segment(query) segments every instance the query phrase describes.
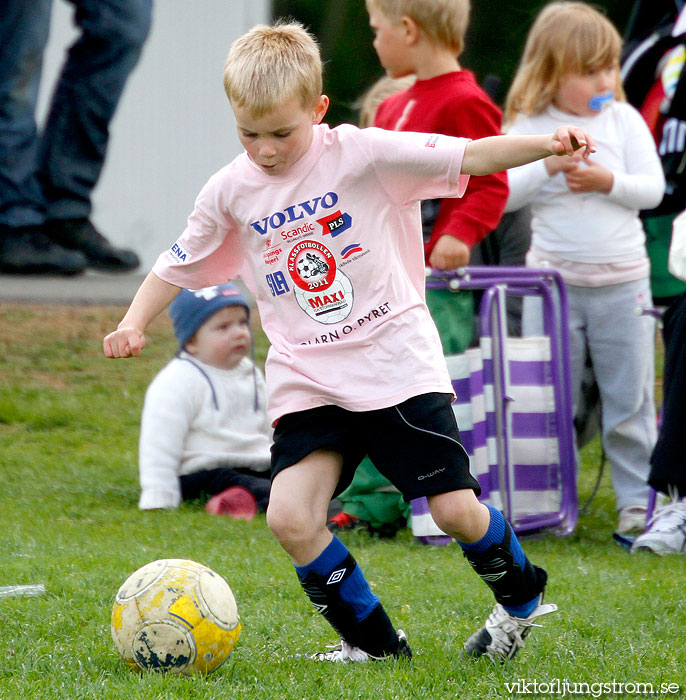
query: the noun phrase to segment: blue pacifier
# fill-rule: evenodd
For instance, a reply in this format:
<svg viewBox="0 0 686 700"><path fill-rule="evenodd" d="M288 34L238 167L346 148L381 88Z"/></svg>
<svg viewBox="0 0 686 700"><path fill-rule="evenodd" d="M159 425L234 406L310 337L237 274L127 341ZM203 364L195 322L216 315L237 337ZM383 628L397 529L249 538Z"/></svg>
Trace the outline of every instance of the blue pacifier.
<svg viewBox="0 0 686 700"><path fill-rule="evenodd" d="M614 98L614 94L612 91L608 91L608 92L595 95L589 100L588 105L591 110L598 112L611 103Z"/></svg>

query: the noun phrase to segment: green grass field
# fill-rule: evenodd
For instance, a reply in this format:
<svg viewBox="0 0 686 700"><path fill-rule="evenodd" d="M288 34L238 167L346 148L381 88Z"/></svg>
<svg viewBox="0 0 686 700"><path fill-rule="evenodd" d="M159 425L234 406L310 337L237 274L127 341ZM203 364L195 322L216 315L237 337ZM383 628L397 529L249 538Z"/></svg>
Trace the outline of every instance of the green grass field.
<svg viewBox="0 0 686 700"><path fill-rule="evenodd" d="M528 637L527 648L510 664L498 667L486 660L464 662L459 653L463 641L480 625L493 605L490 593L472 572L457 547L431 548L416 544L408 531L387 542L354 531L343 535L396 624L406 630L416 656L411 663L382 662L370 665L317 664L294 655L320 650L335 637L304 597L288 560L265 527L264 515L246 523L209 515L192 503L172 512L140 512L137 508L137 439L144 389L175 350L167 319L154 322L143 359L107 362L101 354L101 338L121 318L123 308L75 308L5 305L0 308L0 523L0 585L44 583L47 594L31 598L0 598L0 700L237 699L407 699L447 700L455 698L562 697L533 690L531 683L589 684L588 692L574 697L639 697L650 683L657 696L675 697L686 690L684 587L686 558L628 554L610 539L616 517L607 473L594 500L571 537L547 536L525 542L529 557L549 570L548 599L561 608ZM210 566L227 579L236 594L244 630L234 653L214 675L204 678L132 674L119 659L110 637L110 617L114 593L131 572L153 559L187 557ZM579 496L585 501L598 474L598 445L593 443L584 453ZM265 342L258 332L258 361L264 358Z"/></svg>

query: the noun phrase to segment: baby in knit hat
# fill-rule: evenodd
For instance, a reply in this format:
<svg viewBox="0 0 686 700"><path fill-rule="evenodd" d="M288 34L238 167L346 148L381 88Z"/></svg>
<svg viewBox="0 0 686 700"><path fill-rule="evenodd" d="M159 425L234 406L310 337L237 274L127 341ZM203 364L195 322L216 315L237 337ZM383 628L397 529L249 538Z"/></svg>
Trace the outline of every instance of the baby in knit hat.
<svg viewBox="0 0 686 700"><path fill-rule="evenodd" d="M197 290L183 289L168 309L180 347L174 358L160 371L147 390L142 414L139 455L141 493L139 503L141 509L176 508L181 501L209 497L206 507L209 512L226 514L236 518L250 519L258 511L266 511L270 486L270 452L272 432L266 413L265 380L251 358L252 344L249 303L233 284L226 284Z"/></svg>

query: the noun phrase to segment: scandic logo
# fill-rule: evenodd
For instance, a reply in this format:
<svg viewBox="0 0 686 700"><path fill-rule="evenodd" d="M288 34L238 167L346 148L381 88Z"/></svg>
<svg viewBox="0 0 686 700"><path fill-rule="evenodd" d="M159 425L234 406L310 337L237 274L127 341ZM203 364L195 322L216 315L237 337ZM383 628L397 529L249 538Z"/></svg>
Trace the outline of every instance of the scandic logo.
<svg viewBox="0 0 686 700"><path fill-rule="evenodd" d="M336 206L338 202L338 195L334 192L327 192L325 194L303 202L285 207L282 211L278 211L264 217L260 220L249 223L255 231L261 235L267 234L269 230L277 230L286 225L300 220L306 216L314 216L319 209L330 209Z"/></svg>

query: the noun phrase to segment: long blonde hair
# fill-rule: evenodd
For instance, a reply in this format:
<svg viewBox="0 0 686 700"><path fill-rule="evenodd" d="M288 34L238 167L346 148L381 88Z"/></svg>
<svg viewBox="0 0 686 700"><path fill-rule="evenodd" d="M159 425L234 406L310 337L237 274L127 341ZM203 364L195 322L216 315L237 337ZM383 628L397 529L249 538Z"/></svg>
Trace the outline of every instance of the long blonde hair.
<svg viewBox="0 0 686 700"><path fill-rule="evenodd" d="M505 120L508 125L520 114L528 116L542 113L553 101L563 76L570 73L581 74L587 71L613 67L619 68L619 62L622 40L617 30L607 17L593 7L582 2L568 2L551 2L541 10L529 32L523 55L507 96L505 108ZM617 70L617 81L614 91L615 99L624 101L626 97Z"/></svg>

